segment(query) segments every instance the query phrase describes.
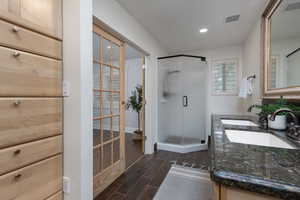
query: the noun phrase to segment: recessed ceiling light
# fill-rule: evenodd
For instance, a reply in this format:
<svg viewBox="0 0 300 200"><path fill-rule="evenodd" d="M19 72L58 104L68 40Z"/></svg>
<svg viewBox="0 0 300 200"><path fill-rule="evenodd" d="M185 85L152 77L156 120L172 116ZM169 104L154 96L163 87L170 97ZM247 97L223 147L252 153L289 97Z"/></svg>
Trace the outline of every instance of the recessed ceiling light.
<svg viewBox="0 0 300 200"><path fill-rule="evenodd" d="M111 46L107 46L108 49L111 49Z"/></svg>
<svg viewBox="0 0 300 200"><path fill-rule="evenodd" d="M198 31L201 33L205 33L208 32L208 29L206 28L202 28Z"/></svg>

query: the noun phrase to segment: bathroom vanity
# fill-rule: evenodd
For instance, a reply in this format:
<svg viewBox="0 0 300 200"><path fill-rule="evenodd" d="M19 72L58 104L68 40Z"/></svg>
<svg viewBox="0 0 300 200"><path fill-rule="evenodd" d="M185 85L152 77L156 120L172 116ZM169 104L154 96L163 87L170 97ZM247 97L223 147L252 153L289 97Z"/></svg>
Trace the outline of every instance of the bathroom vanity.
<svg viewBox="0 0 300 200"><path fill-rule="evenodd" d="M238 116L212 115L212 134L210 150L211 150L211 178L214 182L214 190L215 200L274 200L278 199L293 200L300 200L300 144L289 139L284 132L268 130L262 130L259 126L255 126L256 122L256 117ZM223 120L231 121L241 120L240 126L238 123L230 124ZM247 135L252 133L254 136L249 138ZM243 121L247 119L246 123L242 123ZM241 138L237 142L236 138ZM256 145L251 143L258 142ZM254 124L248 122L254 122Z"/></svg>

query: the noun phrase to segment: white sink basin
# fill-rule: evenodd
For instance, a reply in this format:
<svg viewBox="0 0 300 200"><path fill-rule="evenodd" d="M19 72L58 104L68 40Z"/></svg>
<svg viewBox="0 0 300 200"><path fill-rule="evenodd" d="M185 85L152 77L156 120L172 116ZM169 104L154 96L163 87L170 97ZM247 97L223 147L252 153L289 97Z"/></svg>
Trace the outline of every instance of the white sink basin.
<svg viewBox="0 0 300 200"><path fill-rule="evenodd" d="M226 125L230 125L245 126L258 126L258 125L252 122L253 121L245 120L236 120L222 119L221 122Z"/></svg>
<svg viewBox="0 0 300 200"><path fill-rule="evenodd" d="M292 146L288 144L288 143L273 135L268 133L256 132L250 131L230 130L225 130L225 133L230 142L236 143L240 143L254 145L272 147L290 149L297 149Z"/></svg>

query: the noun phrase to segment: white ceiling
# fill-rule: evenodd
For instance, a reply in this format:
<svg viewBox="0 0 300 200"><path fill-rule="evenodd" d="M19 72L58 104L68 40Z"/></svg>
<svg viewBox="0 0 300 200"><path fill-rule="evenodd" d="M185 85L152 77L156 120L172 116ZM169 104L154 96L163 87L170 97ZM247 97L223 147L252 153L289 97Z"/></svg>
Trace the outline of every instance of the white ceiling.
<svg viewBox="0 0 300 200"><path fill-rule="evenodd" d="M221 47L229 45L240 45L246 38L251 29L260 17L267 0L116 0L132 15L171 53L180 52L188 50L204 49L211 48ZM237 14L240 14L240 21L228 24L224 23L225 17ZM207 34L201 35L198 29L203 27L207 27L209 30Z"/></svg>

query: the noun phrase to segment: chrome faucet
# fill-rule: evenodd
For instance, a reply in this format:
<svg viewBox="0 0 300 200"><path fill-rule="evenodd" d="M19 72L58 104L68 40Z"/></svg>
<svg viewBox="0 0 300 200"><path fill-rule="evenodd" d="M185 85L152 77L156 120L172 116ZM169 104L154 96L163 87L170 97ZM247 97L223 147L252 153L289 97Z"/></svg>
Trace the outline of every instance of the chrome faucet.
<svg viewBox="0 0 300 200"><path fill-rule="evenodd" d="M299 125L299 122L297 117L291 109L287 108L280 108L282 109L278 109L268 118L272 121L274 121L276 116L277 115L283 112L285 112L291 116L293 120L296 125Z"/></svg>
<svg viewBox="0 0 300 200"><path fill-rule="evenodd" d="M300 142L300 128L299 121L297 117L293 111L291 109L287 108L282 108L277 110L268 118L272 121L274 121L277 114L278 115L280 113L285 112L292 117L293 121L288 126L287 132L287 136L298 142Z"/></svg>

